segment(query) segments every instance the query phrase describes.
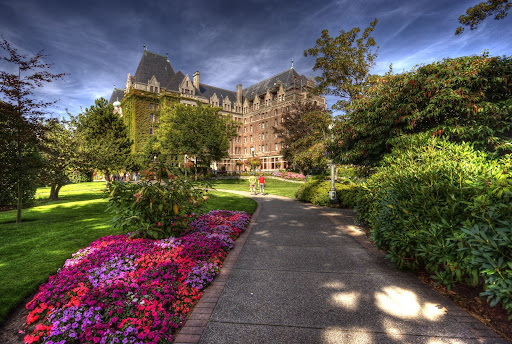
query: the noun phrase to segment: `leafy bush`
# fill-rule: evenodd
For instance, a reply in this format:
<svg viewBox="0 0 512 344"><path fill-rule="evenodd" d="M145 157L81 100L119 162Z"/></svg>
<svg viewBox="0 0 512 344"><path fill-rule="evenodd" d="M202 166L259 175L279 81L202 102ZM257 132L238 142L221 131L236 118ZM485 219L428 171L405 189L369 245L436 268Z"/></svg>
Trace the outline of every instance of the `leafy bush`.
<svg viewBox="0 0 512 344"><path fill-rule="evenodd" d="M510 164L504 161L488 160L485 154L474 150L469 144L456 144L440 138L422 134L395 139L393 152L384 158L382 164L363 186L356 209L360 216L372 227L372 237L378 247L387 251L387 257L400 268L416 269L422 267L429 271L438 282L449 287L457 282L464 282L473 286L483 279L485 292L494 305L501 300L505 309L512 312L512 180L508 171Z"/></svg>
<svg viewBox="0 0 512 344"><path fill-rule="evenodd" d="M157 239L175 236L184 230L188 225L187 217L178 215L187 215L192 213L204 199L205 191L181 177L176 177L172 179L166 179L160 183L142 181L136 184L119 182L111 182L108 192L110 196L108 210L114 214L113 225L124 230L134 231L134 236Z"/></svg>
<svg viewBox="0 0 512 344"><path fill-rule="evenodd" d="M2 190L0 193L0 205L5 206L15 206L17 203L18 195L17 184L15 179L8 176L4 179L7 179L6 182L0 182L0 185ZM23 194L22 199L22 203L24 207L33 204L34 198L36 192L37 186L33 180L29 179L22 179L22 190Z"/></svg>
<svg viewBox="0 0 512 344"><path fill-rule="evenodd" d="M312 179L300 187L296 194L296 198L300 200L322 206L331 206L329 192L331 186L330 181L326 181L319 179ZM335 183L335 186L340 206L347 208L353 208L356 202L355 201L358 191L358 186L354 184L345 184Z"/></svg>
<svg viewBox="0 0 512 344"><path fill-rule="evenodd" d="M79 171L72 171L67 174L67 178L68 177L70 182L74 184L79 183L87 182L91 182L92 180L93 174L92 176L92 171L85 171L87 172Z"/></svg>

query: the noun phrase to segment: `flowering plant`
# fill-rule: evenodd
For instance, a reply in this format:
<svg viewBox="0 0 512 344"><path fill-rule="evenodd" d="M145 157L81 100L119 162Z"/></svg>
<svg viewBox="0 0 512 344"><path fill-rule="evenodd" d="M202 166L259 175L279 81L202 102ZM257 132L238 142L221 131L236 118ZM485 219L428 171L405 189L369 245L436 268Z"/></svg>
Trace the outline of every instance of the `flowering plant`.
<svg viewBox="0 0 512 344"><path fill-rule="evenodd" d="M113 214L113 225L122 229L132 231L134 236L156 239L179 235L187 226L190 218L182 215L191 214L204 200L205 190L195 186L190 182L179 176L172 179L167 179L159 183L144 181L135 184L116 182L111 183L108 191L109 199L107 210Z"/></svg>
<svg viewBox="0 0 512 344"><path fill-rule="evenodd" d="M292 180L305 181L306 177L304 174L289 172L280 171L276 171L272 173L273 176L289 180Z"/></svg>
<svg viewBox="0 0 512 344"><path fill-rule="evenodd" d="M36 343L59 344L80 342L95 343L167 343L172 341L177 330L181 327L192 307L202 295L202 291L219 272L224 258L238 236L249 224L249 215L243 212L213 211L199 216L195 216L183 236L157 240L151 240L120 235L103 237L73 255L55 275L49 277L49 281L41 286L39 291L26 307L30 310L25 323L30 326L31 333L25 336L25 343Z"/></svg>

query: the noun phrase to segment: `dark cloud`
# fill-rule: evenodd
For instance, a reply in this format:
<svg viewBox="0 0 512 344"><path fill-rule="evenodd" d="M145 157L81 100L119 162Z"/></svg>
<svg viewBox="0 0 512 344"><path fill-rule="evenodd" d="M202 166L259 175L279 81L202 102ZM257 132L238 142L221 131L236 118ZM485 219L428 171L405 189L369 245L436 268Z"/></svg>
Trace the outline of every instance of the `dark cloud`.
<svg viewBox="0 0 512 344"><path fill-rule="evenodd" d="M365 28L374 17L380 20L374 35L380 47L376 73L385 73L392 62L395 71L407 70L416 65L446 58L479 53L488 48L492 55L509 55L512 44L508 38L512 33L511 18L500 21L488 20L476 31L454 36L458 16L470 5L465 1L424 0L414 1L397 0L391 1L376 0L357 2L348 0L336 1L281 1L263 0L241 1L104 1L60 1L17 0L0 2L0 33L22 52L30 54L44 49L53 65L53 71L69 73L65 80L53 83L41 91L44 96L60 100L56 115L65 115L64 107L75 115L83 107L89 107L98 96L109 97L113 86L124 87L127 73L135 73L145 43L150 51L164 55L167 51L174 69L190 75L198 69L201 74L201 81L216 86L234 90L238 83L248 86L290 68L292 58L297 71L308 76L312 74L313 59L303 57L303 51L313 46L323 29L328 29L333 36L341 30L349 31L354 26ZM327 97L329 104L335 103L334 97Z"/></svg>

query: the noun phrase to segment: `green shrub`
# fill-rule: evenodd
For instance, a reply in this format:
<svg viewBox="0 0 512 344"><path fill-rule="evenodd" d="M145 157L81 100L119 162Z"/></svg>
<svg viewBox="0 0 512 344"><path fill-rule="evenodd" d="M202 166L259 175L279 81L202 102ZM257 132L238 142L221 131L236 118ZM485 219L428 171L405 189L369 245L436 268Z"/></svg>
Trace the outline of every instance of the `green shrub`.
<svg viewBox="0 0 512 344"><path fill-rule="evenodd" d="M204 190L197 185L180 177L170 179L164 179L161 183L145 181L137 183L111 182L108 192L110 197L107 209L114 215L112 222L114 226L124 230L133 231L133 235L139 237L158 239L177 235L187 228L186 217L181 216L190 214L199 207L204 199Z"/></svg>
<svg viewBox="0 0 512 344"><path fill-rule="evenodd" d="M372 238L378 247L387 251L387 256L397 267L415 269L422 267L429 271L438 282L449 287L459 281L475 286L481 278L492 305L501 301L505 309L512 312L512 179L507 171L511 164L487 159L486 155L473 149L468 143L457 144L424 134L395 139L392 153L384 158L383 163L361 188L356 209L361 219L372 227Z"/></svg>
<svg viewBox="0 0 512 344"><path fill-rule="evenodd" d="M311 179L302 185L296 193L296 198L300 200L322 206L331 206L329 195L329 191L331 187L330 181L326 181L321 179ZM335 183L338 199L340 206L346 208L353 208L355 205L355 199L358 192L358 186L354 184L345 184Z"/></svg>
<svg viewBox="0 0 512 344"><path fill-rule="evenodd" d="M72 171L67 174L68 179L69 177L69 182L73 184L87 182L91 182L93 176L91 171L81 172L83 171Z"/></svg>

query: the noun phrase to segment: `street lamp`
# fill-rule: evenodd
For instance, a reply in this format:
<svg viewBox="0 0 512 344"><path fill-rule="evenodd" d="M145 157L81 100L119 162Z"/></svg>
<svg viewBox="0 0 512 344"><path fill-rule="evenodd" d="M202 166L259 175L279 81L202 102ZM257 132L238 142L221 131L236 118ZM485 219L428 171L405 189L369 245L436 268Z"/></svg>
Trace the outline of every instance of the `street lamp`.
<svg viewBox="0 0 512 344"><path fill-rule="evenodd" d="M187 154L185 154L184 157L184 162L185 178L185 182L187 178L187 169L186 165L187 161Z"/></svg>
<svg viewBox="0 0 512 344"><path fill-rule="evenodd" d="M334 204L338 203L335 186L335 167L334 162L332 158L332 153L331 156L330 162L331 168L331 186L329 192L330 204ZM329 129L331 137L331 145L334 141L334 136L332 130L334 126L335 125L331 123L329 126Z"/></svg>

